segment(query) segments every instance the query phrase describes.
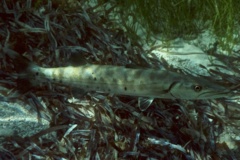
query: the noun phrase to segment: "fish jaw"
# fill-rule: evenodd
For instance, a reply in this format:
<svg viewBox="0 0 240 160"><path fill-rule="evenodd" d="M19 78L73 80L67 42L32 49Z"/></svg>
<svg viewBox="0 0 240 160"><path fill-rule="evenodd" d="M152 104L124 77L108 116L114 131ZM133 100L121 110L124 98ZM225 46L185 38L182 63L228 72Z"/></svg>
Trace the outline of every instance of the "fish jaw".
<svg viewBox="0 0 240 160"><path fill-rule="evenodd" d="M179 99L194 100L207 99L226 98L230 97L230 90L227 88L217 84L217 83L200 77L198 78L190 76L186 76L181 79L172 87L170 91L172 96L175 97Z"/></svg>

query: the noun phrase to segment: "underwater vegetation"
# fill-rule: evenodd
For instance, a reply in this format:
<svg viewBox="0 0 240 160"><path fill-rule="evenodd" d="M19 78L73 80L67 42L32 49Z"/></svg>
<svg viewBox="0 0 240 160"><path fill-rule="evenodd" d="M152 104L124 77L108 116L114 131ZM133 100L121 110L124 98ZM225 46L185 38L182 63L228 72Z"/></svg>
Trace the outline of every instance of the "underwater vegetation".
<svg viewBox="0 0 240 160"><path fill-rule="evenodd" d="M227 50L230 54L233 45L239 43L239 31L238 33L239 23L238 19L240 15L238 11L240 6L240 2L232 0L224 0L220 1L214 0L205 1L197 0L171 0L173 1L163 0L158 1L152 0L145 0L137 1L139 0L123 1L125 0L116 1L112 0L108 1L99 1L96 2L102 3L104 2L112 7L110 16L114 19L118 17L117 21L124 26L130 37L144 37L144 41L145 39L157 34L155 37L167 40L181 37L185 39L193 39L206 29L213 31L213 36L216 35L222 49Z"/></svg>
<svg viewBox="0 0 240 160"><path fill-rule="evenodd" d="M142 112L137 106L138 101L136 97L122 96L116 96L109 94L75 92L67 86L51 83L39 85L35 87L30 86L18 76L19 65L23 65L20 61L18 65L5 54L9 52L15 52L44 67L53 67L73 65L79 65L83 59L92 64L128 65L157 68L167 68L167 62L147 58L141 45L137 41L132 40L130 32L117 25L116 21L109 15L114 8L110 8L112 2L99 1L98 5L91 6L90 1L75 1L78 5L73 5L67 1L30 1L4 0L0 5L1 20L0 25L0 84L11 91L2 93L1 101L12 102L20 101L31 105L38 113L39 119L43 118L50 121L50 127L26 138L18 135L6 137L2 145L0 158L13 158L13 154L16 159L112 159L221 159L239 159L239 147L231 149L226 143L219 140L226 126L240 125L232 122L239 120L240 113L238 104L225 99L188 101L177 100L156 99L146 111ZM226 86L235 87L235 92L239 94L239 77L223 73L219 70L210 71L212 77L219 76ZM228 57L210 52L234 71L239 74L239 53L237 52ZM122 5L128 1L115 1ZM154 23L148 23L149 27L156 27ZM108 6L110 10L99 10ZM173 31L174 34L180 34L180 31ZM157 7L153 12L159 12ZM147 16L147 11L141 11ZM152 5L146 1L146 5ZM192 3L197 1L187 1ZM149 16L149 20L153 17Z"/></svg>

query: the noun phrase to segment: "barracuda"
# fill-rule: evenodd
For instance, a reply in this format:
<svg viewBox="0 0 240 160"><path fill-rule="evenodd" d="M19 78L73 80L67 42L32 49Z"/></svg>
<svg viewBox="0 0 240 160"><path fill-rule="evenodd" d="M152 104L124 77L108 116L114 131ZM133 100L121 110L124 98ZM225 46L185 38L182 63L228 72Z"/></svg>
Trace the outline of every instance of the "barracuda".
<svg viewBox="0 0 240 160"><path fill-rule="evenodd" d="M226 88L202 77L195 77L188 75L184 75L166 70L148 69L139 69L127 68L123 66L101 65L94 65L88 64L77 67L70 66L68 67L48 68L44 68L30 62L21 56L15 51L3 48L3 53L5 53L19 65L15 68L20 70L19 76L23 78L27 78L31 83L49 81L53 83L58 83L66 85L72 88L78 88L87 91L93 91L117 94L118 95L126 95L144 97L155 98L196 100L197 99L211 99L229 97L230 90Z"/></svg>
<svg viewBox="0 0 240 160"><path fill-rule="evenodd" d="M46 68L40 67L36 65L31 66L28 70L35 76L35 80L42 81L49 81L55 83L60 83L69 86L73 88L78 88L82 89L86 91L94 91L124 95L137 96L155 98L178 99L210 99L226 97L229 95L227 89L210 81L208 81L202 78L198 78L190 76L182 75L177 73L164 70L150 69L137 69L127 68L122 66L102 65L92 65L88 64L83 66L75 67L70 67Z"/></svg>

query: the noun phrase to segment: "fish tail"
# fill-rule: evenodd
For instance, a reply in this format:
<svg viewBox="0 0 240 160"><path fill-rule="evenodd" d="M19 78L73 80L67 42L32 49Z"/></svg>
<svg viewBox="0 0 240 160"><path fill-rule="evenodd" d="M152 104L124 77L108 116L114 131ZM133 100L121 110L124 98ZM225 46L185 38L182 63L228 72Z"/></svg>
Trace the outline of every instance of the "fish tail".
<svg viewBox="0 0 240 160"><path fill-rule="evenodd" d="M16 78L17 87L18 89L23 91L24 92L29 89L33 86L35 85L35 76L33 72L33 68L38 69L39 67L38 65L32 62L28 59L19 53L13 50L7 48L3 48L3 53L11 64L14 66L14 72L16 72L11 74L17 75L16 76L17 80Z"/></svg>
<svg viewBox="0 0 240 160"><path fill-rule="evenodd" d="M30 73L31 68L35 67L39 67L34 63L32 62L28 59L17 52L13 50L7 48L3 48L3 52L9 60L10 61L11 61L14 67L14 69L19 75L19 76L23 75L22 76L26 75Z"/></svg>
<svg viewBox="0 0 240 160"><path fill-rule="evenodd" d="M36 80L35 74L33 73L34 69L37 70L41 67L39 66L25 57L19 53L11 49L7 48L2 48L2 51L5 56L7 60L11 64L14 66L12 75L16 76L16 87L18 91L25 93L38 83Z"/></svg>

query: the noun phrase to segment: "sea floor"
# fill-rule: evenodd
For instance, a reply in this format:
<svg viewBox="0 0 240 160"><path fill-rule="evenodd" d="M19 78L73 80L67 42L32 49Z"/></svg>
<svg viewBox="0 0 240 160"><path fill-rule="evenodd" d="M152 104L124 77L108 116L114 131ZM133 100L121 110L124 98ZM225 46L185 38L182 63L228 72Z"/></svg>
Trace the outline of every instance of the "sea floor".
<svg viewBox="0 0 240 160"><path fill-rule="evenodd" d="M159 40L152 46L141 45L130 41L127 34L121 28L117 30L105 29L108 24L102 16L94 13L92 9L66 11L63 6L58 6L50 1L38 10L34 10L31 1L14 3L10 1L5 1L0 6L3 11L0 26L0 85L0 137L1 143L0 158L26 159L154 159L240 159L239 151L240 137L240 116L238 79L239 75L238 64L239 57L237 53L238 47L233 48L233 54L229 55L215 46L216 41L208 31L191 40L185 40L178 37L166 46ZM43 67L69 66L71 57L75 58L74 65L81 64L82 58L89 63L105 65L137 66L142 68L151 67L200 76L222 79L225 85L235 85L235 95L232 99L198 100L187 101L183 100L155 99L144 112L138 108L138 97L134 97L93 92L83 93L67 86L51 83L41 84L31 87L25 81L20 81L16 77L22 63L18 63L7 57L7 53L14 51Z"/></svg>

